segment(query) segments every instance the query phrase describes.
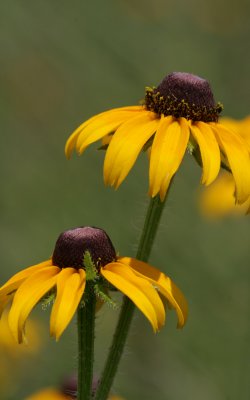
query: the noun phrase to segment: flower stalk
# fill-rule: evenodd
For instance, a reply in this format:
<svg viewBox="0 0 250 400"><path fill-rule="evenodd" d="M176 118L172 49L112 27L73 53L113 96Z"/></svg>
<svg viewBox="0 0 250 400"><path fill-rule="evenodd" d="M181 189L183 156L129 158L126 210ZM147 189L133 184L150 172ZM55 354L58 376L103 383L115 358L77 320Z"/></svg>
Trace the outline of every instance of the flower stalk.
<svg viewBox="0 0 250 400"><path fill-rule="evenodd" d="M94 343L95 313L96 297L91 282L87 280L85 291L83 298L84 304L80 304L78 308L78 355L78 393L77 400L91 400L92 396L93 365L94 361Z"/></svg>
<svg viewBox="0 0 250 400"><path fill-rule="evenodd" d="M95 400L106 400L108 396L122 355L133 316L135 308L135 306L128 297L124 296L123 303L117 325L113 340L98 388L96 393ZM147 261L150 255L164 207L167 195L162 203L158 195L150 200L139 244L136 258L142 261Z"/></svg>

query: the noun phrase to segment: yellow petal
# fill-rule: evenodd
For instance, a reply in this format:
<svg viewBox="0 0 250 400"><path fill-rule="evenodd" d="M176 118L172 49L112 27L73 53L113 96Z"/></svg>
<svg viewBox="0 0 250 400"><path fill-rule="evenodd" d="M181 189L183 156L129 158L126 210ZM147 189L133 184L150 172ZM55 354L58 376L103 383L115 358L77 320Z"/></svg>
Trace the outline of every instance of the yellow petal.
<svg viewBox="0 0 250 400"><path fill-rule="evenodd" d="M161 328L165 321L165 311L161 300L158 294L149 282L136 276L129 267L125 267L122 264L114 262L106 265L105 267L101 268L101 273L105 279L131 299L147 318L151 324L155 332Z"/></svg>
<svg viewBox="0 0 250 400"><path fill-rule="evenodd" d="M247 143L248 147L248 151L250 152L250 116L248 116L243 119L238 120L226 117L224 117L220 119L220 123L230 130L231 130L240 135Z"/></svg>
<svg viewBox="0 0 250 400"><path fill-rule="evenodd" d="M147 141L155 132L160 121L156 114L150 111L145 111L138 114L120 126L114 135L107 150L104 165L104 179L106 184L117 187L121 184L133 166L143 146Z"/></svg>
<svg viewBox="0 0 250 400"><path fill-rule="evenodd" d="M188 312L188 306L186 300L184 296L178 287L174 284L172 280L163 273L157 269L150 265L146 263L133 258L127 257L119 257L118 262L130 266L131 268L137 275L149 280L151 282L157 287L162 295L166 297L169 302L173 307L177 313L178 321L178 327L183 327L186 321Z"/></svg>
<svg viewBox="0 0 250 400"><path fill-rule="evenodd" d="M20 283L33 273L45 267L53 265L50 258L49 260L47 260L38 264L28 267L22 270L14 275L1 287L0 292L0 297L2 294L2 289L6 289L5 288L8 290L7 288L10 284L17 283L21 284Z"/></svg>
<svg viewBox="0 0 250 400"><path fill-rule="evenodd" d="M171 117L164 117L156 133L153 143L150 158L150 164L149 175L150 185L149 194L153 197L159 193L162 201L164 198L170 182L173 176L176 172L184 156L189 138L189 129L187 121L183 118L175 120Z"/></svg>
<svg viewBox="0 0 250 400"><path fill-rule="evenodd" d="M9 295L5 297L0 299L0 319L2 316L3 312L5 308L9 302L11 300L12 300L14 293L11 295Z"/></svg>
<svg viewBox="0 0 250 400"><path fill-rule="evenodd" d="M119 126L131 118L133 118L135 114L140 114L140 112L136 113L133 111L113 111L112 113L106 114L101 117L97 118L85 128L81 132L78 137L76 143L76 149L80 155L87 147L94 142L99 140L108 134L116 131Z"/></svg>
<svg viewBox="0 0 250 400"><path fill-rule="evenodd" d="M53 266L49 267L46 267L34 273L29 277L23 283L19 288L16 293L9 314L9 325L12 332L16 340L20 343L24 340L24 328L25 322L28 316L31 311L35 306L40 299L54 286L56 282L56 276L60 270L60 268Z"/></svg>
<svg viewBox="0 0 250 400"><path fill-rule="evenodd" d="M50 321L50 334L58 340L63 332L70 322L73 317L78 306L81 300L85 287L86 279L86 275L85 271L81 269L77 270L73 268L64 268L60 273L57 278L57 293L55 302L52 309Z"/></svg>
<svg viewBox="0 0 250 400"><path fill-rule="evenodd" d="M123 107L110 110L104 112L96 115L90 118L83 123L71 134L66 143L65 148L65 154L68 159L69 159L72 153L78 139L78 137L84 130L87 127L91 124L96 122L102 120L103 116L106 121L111 120L112 120L113 117L116 118L115 114L118 112L138 112L143 110L143 106L129 106L127 107ZM96 140L94 140L90 143L92 143Z"/></svg>
<svg viewBox="0 0 250 400"><path fill-rule="evenodd" d="M215 180L219 172L221 160L219 147L212 129L210 127L207 123L201 122L196 122L191 125L191 131L193 136L195 140L198 144L200 150L203 167L202 182L203 184L208 185Z"/></svg>
<svg viewBox="0 0 250 400"><path fill-rule="evenodd" d="M238 135L221 124L210 124L214 131L218 142L221 149L227 157L229 165L232 171L236 186L236 197L239 203L242 203L247 200L250 195L250 157L248 151L248 146L246 142Z"/></svg>
<svg viewBox="0 0 250 400"><path fill-rule="evenodd" d="M19 272L13 276L1 287L0 292L0 318L1 316L3 311L6 306L10 300L12 300L14 293L24 281L26 278L36 271L37 271L47 266L51 265L51 260L47 260L47 261L41 263L27 268Z"/></svg>

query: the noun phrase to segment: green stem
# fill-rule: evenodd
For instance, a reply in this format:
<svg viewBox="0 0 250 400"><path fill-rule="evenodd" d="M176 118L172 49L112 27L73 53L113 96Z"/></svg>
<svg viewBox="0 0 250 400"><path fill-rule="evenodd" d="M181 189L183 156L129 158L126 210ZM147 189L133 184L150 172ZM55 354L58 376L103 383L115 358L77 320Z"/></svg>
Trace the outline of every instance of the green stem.
<svg viewBox="0 0 250 400"><path fill-rule="evenodd" d="M117 371L119 362L121 358L131 323L135 308L134 304L128 297L124 296L123 303L113 340L99 385L96 394L95 400L106 400L109 394L115 375ZM147 261L150 255L151 251L157 231L159 223L164 208L166 197L163 203L158 196L150 200L145 220L144 225L139 244L137 254L137 259L144 261Z"/></svg>
<svg viewBox="0 0 250 400"><path fill-rule="evenodd" d="M93 374L94 352L94 338L95 316L95 310L96 298L92 287L91 286L90 282L87 282L83 299L84 299L85 305L79 305L78 310L78 352L79 350L78 359L78 400L90 400L92 397L92 384Z"/></svg>

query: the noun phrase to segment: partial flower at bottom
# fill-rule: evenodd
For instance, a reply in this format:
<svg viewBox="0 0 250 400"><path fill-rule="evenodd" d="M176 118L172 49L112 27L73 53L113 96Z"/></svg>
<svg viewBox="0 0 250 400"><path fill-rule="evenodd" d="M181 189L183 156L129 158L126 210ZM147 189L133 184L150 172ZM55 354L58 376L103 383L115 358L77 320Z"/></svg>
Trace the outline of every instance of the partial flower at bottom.
<svg viewBox="0 0 250 400"><path fill-rule="evenodd" d="M25 399L26 400L75 400L76 398L75 396L73 397L66 394L64 394L58 390L52 388L48 388L37 392ZM125 400L125 399L119 396L114 396L116 395L108 397L108 400Z"/></svg>
<svg viewBox="0 0 250 400"><path fill-rule="evenodd" d="M65 378L62 383L58 388L46 388L42 389L31 395L24 400L77 400L77 378L75 374L73 374L66 377ZM93 398L98 384L98 379L94 378L92 387ZM110 395L107 400L126 400L121 397L114 395Z"/></svg>
<svg viewBox="0 0 250 400"><path fill-rule="evenodd" d="M67 141L65 148L66 157L70 158L74 148L80 156L88 146L97 141L102 140L106 153L104 163L104 180L106 184L118 188L127 176L134 165L141 151L150 149L149 178L149 194L152 198L159 194L162 201L163 200L173 177L179 168L187 149L192 154L203 168L202 179L202 184L209 185L215 180L223 162L231 170L236 187L236 198L239 203L243 202L250 196L250 161L246 141L230 128L218 122L222 107L220 103L216 104L210 85L206 80L188 73L175 72L166 76L157 88L147 87L144 101L142 105L117 108L99 114L87 120L74 131Z"/></svg>
<svg viewBox="0 0 250 400"><path fill-rule="evenodd" d="M183 327L187 317L187 303L182 293L168 276L148 264L129 257L117 257L111 241L107 234L102 229L91 227L80 227L63 232L58 239L51 259L25 269L16 274L0 288L0 308L4 309L8 302L12 300L8 318L10 328L16 340L20 343L25 339L25 323L30 313L39 301L50 298L55 298L51 312L50 321L50 334L58 340L72 319L78 307L81 303L87 281L91 281L96 295L103 301L112 301L106 293L110 285L114 287L129 297L150 322L155 332L160 330L165 322L165 308L161 296L167 299L168 304L175 309L178 319L178 327Z"/></svg>

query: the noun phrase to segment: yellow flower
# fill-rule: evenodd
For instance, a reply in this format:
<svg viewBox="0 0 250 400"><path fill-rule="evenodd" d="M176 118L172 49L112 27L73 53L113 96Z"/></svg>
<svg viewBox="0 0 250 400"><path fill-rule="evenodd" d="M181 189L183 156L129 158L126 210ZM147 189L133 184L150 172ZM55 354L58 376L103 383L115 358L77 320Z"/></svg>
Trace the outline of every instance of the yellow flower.
<svg viewBox="0 0 250 400"><path fill-rule="evenodd" d="M221 161L227 164L231 170L236 184L237 196L237 201L243 203L250 194L250 161L245 140L238 136L234 131L219 123L218 118L222 108L221 104L216 104L209 84L206 80L191 74L178 72L167 75L157 88L146 88L144 105L118 108L101 113L89 119L76 129L69 138L65 147L66 157L70 158L74 147L80 156L90 144L102 139L107 150L104 163L104 180L106 184L118 188L130 171L141 151L151 147L149 171L149 194L153 197L159 194L162 201L165 196L172 178L178 169L187 149L197 155L203 167L202 183L208 185L216 179L220 169Z"/></svg>
<svg viewBox="0 0 250 400"><path fill-rule="evenodd" d="M25 323L30 313L37 303L50 293L56 290L55 301L52 308L50 320L50 333L58 340L61 335L71 320L82 298L87 280L92 280L95 284L95 292L102 300L108 297L101 288L110 284L129 297L142 312L152 325L154 331L158 331L165 323L165 310L160 295L166 298L169 303L176 311L178 318L178 327L183 327L187 316L187 306L185 298L169 277L148 264L129 257L117 257L113 246L107 234L101 229L90 227L81 227L63 232L59 237L56 243L52 258L39 264L27 268L16 274L0 288L0 307L3 309L9 301L13 299L8 318L10 328L16 340L20 343L24 340L24 331Z"/></svg>
<svg viewBox="0 0 250 400"><path fill-rule="evenodd" d="M236 188L234 179L230 173L224 171L211 185L202 192L200 199L200 203L202 211L206 216L217 217L232 213L237 215L250 213L250 196L241 204L237 204L235 197ZM246 141L249 153L250 153L250 118L249 116L240 120L225 117L221 119L221 123L228 128L232 129Z"/></svg>

